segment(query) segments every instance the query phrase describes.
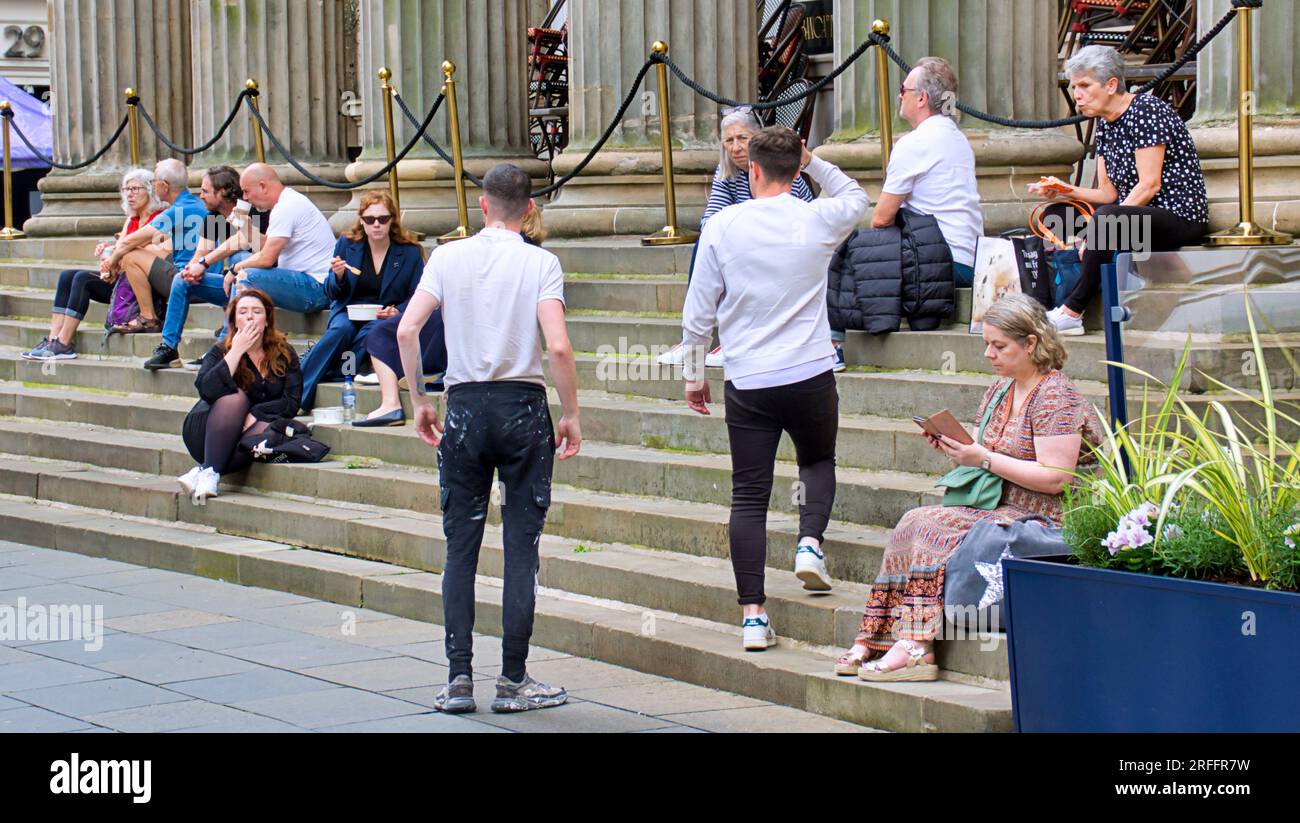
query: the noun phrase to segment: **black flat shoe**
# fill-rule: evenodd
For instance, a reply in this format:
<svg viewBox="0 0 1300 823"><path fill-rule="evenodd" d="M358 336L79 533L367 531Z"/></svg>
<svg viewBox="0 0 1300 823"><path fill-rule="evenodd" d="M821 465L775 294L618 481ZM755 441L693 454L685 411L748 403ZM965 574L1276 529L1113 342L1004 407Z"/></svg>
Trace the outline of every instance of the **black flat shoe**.
<svg viewBox="0 0 1300 823"><path fill-rule="evenodd" d="M374 427L403 425L405 421L404 411L400 408L393 411L377 417L352 421L351 425L355 427Z"/></svg>

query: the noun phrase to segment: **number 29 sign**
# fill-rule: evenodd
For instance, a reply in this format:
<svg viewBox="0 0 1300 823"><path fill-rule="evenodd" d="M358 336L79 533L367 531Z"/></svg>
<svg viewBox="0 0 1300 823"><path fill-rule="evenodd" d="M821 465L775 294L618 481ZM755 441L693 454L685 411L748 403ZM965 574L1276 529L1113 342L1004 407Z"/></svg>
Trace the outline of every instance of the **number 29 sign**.
<svg viewBox="0 0 1300 823"><path fill-rule="evenodd" d="M10 24L5 27L3 33L4 37L3 44L8 45L3 54L3 58L19 58L32 59L45 57L46 34L44 29L37 25L31 25L24 28L18 25Z"/></svg>

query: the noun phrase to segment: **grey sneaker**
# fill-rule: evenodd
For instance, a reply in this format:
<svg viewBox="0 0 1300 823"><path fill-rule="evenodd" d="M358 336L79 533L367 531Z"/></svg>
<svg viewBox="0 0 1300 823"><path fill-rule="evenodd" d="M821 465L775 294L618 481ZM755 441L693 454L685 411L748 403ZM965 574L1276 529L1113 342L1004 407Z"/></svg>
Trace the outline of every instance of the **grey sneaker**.
<svg viewBox="0 0 1300 823"><path fill-rule="evenodd" d="M553 687L539 682L526 674L524 680L518 683L513 682L499 675L496 682L497 694L491 706L492 711L498 713L520 712L557 706L567 702L567 692L561 687Z"/></svg>
<svg viewBox="0 0 1300 823"><path fill-rule="evenodd" d="M56 339L48 342L39 352L33 352L29 359L36 360L66 360L75 359L77 356L74 345L69 344L65 344Z"/></svg>
<svg viewBox="0 0 1300 823"><path fill-rule="evenodd" d="M434 701L434 707L437 711L454 714L475 712L476 708L473 681L469 675L460 675L455 678L438 692Z"/></svg>
<svg viewBox="0 0 1300 823"><path fill-rule="evenodd" d="M49 343L49 337L44 337L37 345L30 349L21 353L20 356L25 359L39 359L39 355Z"/></svg>

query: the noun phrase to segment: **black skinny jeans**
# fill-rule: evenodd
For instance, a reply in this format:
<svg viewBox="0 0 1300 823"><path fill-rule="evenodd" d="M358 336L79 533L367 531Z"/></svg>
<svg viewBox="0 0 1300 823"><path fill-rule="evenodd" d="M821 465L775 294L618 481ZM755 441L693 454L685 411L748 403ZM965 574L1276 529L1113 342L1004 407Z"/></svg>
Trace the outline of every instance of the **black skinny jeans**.
<svg viewBox="0 0 1300 823"><path fill-rule="evenodd" d="M1093 234L1081 258L1081 275L1078 283L1066 300L1065 307L1081 315L1101 288L1101 266L1113 261L1116 253L1130 251L1140 245L1149 251L1170 251L1199 242L1205 236L1207 224L1191 222L1162 207L1108 205L1097 208L1093 221ZM1052 206L1045 213L1067 221L1073 217L1073 209L1065 206ZM1106 221L1131 221L1122 229L1106 227ZM1094 244L1102 247L1094 249Z"/></svg>
<svg viewBox="0 0 1300 823"><path fill-rule="evenodd" d="M775 461L782 432L787 432L794 443L802 491L799 497L800 538L807 536L822 540L835 496L835 450L838 426L838 395L833 372L828 371L807 380L778 387L749 390L736 389L731 381L725 383L725 414L733 466L733 485L729 532L730 551L740 605L763 604L767 540L766 519L772 491Z"/></svg>
<svg viewBox="0 0 1300 823"><path fill-rule="evenodd" d="M440 502L446 548L442 587L449 679L472 674L472 637L475 615L475 578L495 469L500 484L504 555L502 614L502 675L517 683L523 680L535 609L535 590L539 561L538 547L550 501L555 444L546 391L538 384L513 381L456 384L448 389L443 438L438 451Z"/></svg>
<svg viewBox="0 0 1300 823"><path fill-rule="evenodd" d="M112 296L114 285L101 279L98 271L72 269L62 271L58 278L53 306L54 313L66 315L78 320L84 319L91 300L107 304Z"/></svg>

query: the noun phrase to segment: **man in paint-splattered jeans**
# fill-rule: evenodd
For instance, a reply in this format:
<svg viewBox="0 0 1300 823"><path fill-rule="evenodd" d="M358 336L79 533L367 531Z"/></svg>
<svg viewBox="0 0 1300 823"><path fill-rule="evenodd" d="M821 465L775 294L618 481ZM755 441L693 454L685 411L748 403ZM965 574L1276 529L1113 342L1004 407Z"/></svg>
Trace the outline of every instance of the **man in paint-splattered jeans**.
<svg viewBox="0 0 1300 823"><path fill-rule="evenodd" d="M492 711L521 711L559 705L567 699L564 689L541 684L526 674L526 658L533 625L538 548L550 499L552 469L557 443L564 441L559 460L576 455L581 444L575 362L564 317L563 275L556 255L523 242L520 225L532 208L529 176L516 166L502 163L485 175L481 200L485 228L471 238L439 247L431 255L397 332L402 361L411 388L417 431L427 443L437 446L441 510L446 543L443 592L449 681L435 699L436 708L450 713L473 712L472 643L477 563L496 471L502 516L504 554L502 664ZM426 319L441 305L448 355L445 429L424 389L418 338ZM553 431L541 361L542 335L564 414Z"/></svg>

